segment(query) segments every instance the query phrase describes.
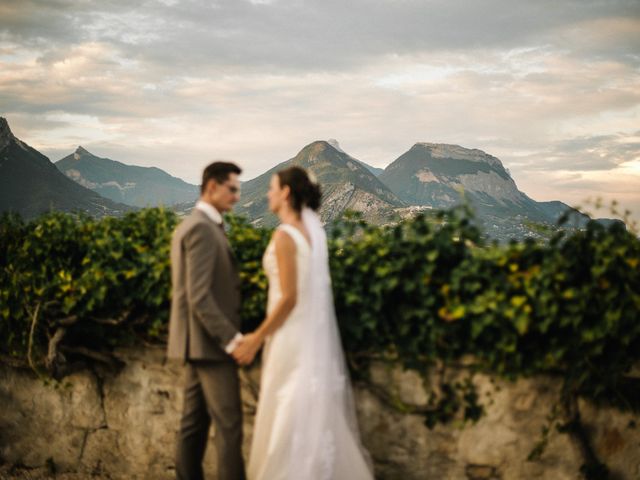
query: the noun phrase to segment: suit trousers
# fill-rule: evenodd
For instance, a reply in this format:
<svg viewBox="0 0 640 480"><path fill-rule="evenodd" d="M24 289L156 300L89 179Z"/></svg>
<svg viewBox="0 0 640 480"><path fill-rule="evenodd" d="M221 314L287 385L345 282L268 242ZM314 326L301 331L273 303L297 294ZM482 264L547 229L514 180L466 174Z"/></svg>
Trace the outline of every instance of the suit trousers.
<svg viewBox="0 0 640 480"><path fill-rule="evenodd" d="M176 471L178 480L204 480L202 464L207 443L210 424L214 423L214 444L217 452L218 464L218 480L245 480L245 472L242 454L242 408L237 367L233 362L191 361L187 363L183 410L178 437L176 457Z"/></svg>

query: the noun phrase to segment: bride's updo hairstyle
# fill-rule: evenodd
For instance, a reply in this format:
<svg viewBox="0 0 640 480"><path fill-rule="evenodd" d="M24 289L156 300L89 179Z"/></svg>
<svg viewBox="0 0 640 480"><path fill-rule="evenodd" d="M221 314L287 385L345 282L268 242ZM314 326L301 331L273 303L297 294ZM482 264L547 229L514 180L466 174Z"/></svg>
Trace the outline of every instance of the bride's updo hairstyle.
<svg viewBox="0 0 640 480"><path fill-rule="evenodd" d="M300 213L305 206L315 211L319 210L322 195L320 187L317 183L312 182L306 170L297 166L292 166L277 172L281 188L287 185L290 189L290 197L292 209Z"/></svg>

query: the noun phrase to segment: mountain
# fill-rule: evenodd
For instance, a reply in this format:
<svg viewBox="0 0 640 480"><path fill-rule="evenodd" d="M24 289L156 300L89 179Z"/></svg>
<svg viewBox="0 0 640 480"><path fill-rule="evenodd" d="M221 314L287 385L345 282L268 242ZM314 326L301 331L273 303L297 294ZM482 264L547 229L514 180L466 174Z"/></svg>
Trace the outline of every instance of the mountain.
<svg viewBox="0 0 640 480"><path fill-rule="evenodd" d="M316 141L306 146L293 158L281 163L260 176L242 184L242 198L236 210L237 213L246 215L257 225L271 226L276 224L276 217L268 211L267 193L271 176L279 170L294 165L300 166L313 172L323 189L322 205L320 211L321 218L326 222L339 218L347 209L361 212L366 220L377 223L384 223L398 219L396 209L404 206L403 202L393 193L368 169L361 163L340 149L325 141Z"/></svg>
<svg viewBox="0 0 640 480"><path fill-rule="evenodd" d="M424 143L418 143L388 166L379 178L405 202L415 205L426 205L436 208L447 208L459 203L462 189L471 202L483 213L496 214L519 214L528 216L532 220L545 221L549 219L547 213L533 200L519 190L511 177L497 158L476 149L471 150L455 145Z"/></svg>
<svg viewBox="0 0 640 480"><path fill-rule="evenodd" d="M519 190L500 160L478 149L468 149L455 145L428 143L416 143L411 149L403 154L388 166L379 178L407 204L427 206L436 209L449 208L461 202L462 194L475 209L479 218L490 235L499 237L502 233L507 236L528 233L520 228L528 222L552 224L567 206L558 202L551 205L541 205Z"/></svg>
<svg viewBox="0 0 640 480"><path fill-rule="evenodd" d="M92 191L81 186L64 176L47 157L18 139L13 135L5 118L0 117L0 211L15 211L27 219L49 210L81 211L94 216L119 215L132 208L104 198Z"/></svg>
<svg viewBox="0 0 640 480"><path fill-rule="evenodd" d="M553 223L557 223L560 218L564 215L567 215L567 220L565 225L569 227L581 228L585 226L590 219L589 216L562 202L558 201L549 201L545 202L538 202L538 204L547 214Z"/></svg>
<svg viewBox="0 0 640 480"><path fill-rule="evenodd" d="M591 219L590 216L560 201L548 201L546 202L538 202L538 205L544 209L551 218L553 223L556 224L563 215L567 215L567 220L564 224L565 227L576 228L584 228ZM617 219L603 218L596 218L595 221L607 228L615 223L620 224L626 227L625 223L621 220Z"/></svg>
<svg viewBox="0 0 640 480"><path fill-rule="evenodd" d="M138 207L153 206L161 204L170 205L196 200L199 195L199 187L172 176L159 168L127 165L118 161L95 156L80 146L74 153L56 162L56 167L68 177L81 185L94 191L105 197L115 201Z"/></svg>

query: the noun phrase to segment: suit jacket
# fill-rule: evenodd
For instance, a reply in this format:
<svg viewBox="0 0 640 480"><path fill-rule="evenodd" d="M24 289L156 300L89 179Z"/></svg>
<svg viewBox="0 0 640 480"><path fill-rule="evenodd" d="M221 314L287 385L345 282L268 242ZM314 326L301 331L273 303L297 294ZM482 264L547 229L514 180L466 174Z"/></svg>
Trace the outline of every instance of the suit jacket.
<svg viewBox="0 0 640 480"><path fill-rule="evenodd" d="M204 212L194 208L192 213L179 224L173 234L171 248L172 297L167 352L168 358L184 360L194 360L233 361L223 349L240 330L240 281L234 257L221 226L212 221Z"/></svg>

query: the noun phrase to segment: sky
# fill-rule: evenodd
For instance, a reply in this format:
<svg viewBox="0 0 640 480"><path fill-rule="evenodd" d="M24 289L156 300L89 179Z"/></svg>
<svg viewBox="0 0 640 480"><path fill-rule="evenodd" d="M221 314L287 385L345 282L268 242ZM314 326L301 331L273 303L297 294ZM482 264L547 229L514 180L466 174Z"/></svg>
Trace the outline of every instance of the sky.
<svg viewBox="0 0 640 480"><path fill-rule="evenodd" d="M640 0L587 0L464 0L227 0L144 0L136 2L116 0L0 0L0 116L6 117L15 135L56 162L81 145L96 155L136 165L156 166L191 183L198 183L203 167L215 159L233 160L243 167L245 181L288 159L314 140L336 138L345 152L372 165L384 168L417 142L449 143L482 150L501 159L520 189L538 201L559 200L605 217L608 211L597 212L593 204L598 197L608 204L614 199L640 221Z"/></svg>

